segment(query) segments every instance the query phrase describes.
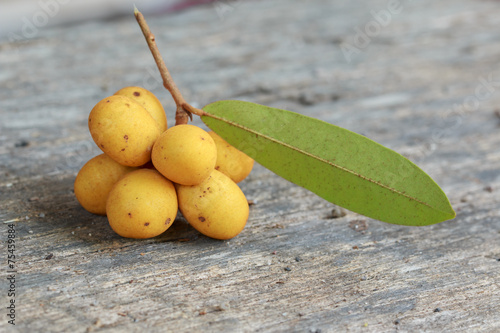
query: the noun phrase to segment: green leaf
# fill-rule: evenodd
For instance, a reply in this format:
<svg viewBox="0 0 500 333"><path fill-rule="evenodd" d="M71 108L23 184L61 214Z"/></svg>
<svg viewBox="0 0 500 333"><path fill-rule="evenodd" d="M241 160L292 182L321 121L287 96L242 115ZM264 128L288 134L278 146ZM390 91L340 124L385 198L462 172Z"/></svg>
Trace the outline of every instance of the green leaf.
<svg viewBox="0 0 500 333"><path fill-rule="evenodd" d="M315 193L326 200L355 212L389 223L413 226L429 225L454 218L455 214L446 196L437 184L423 171L410 161L399 154L363 136L323 121L292 112L248 102L228 100L212 103L202 109L207 114L201 117L204 123L228 142L253 158L260 164L282 177Z"/></svg>

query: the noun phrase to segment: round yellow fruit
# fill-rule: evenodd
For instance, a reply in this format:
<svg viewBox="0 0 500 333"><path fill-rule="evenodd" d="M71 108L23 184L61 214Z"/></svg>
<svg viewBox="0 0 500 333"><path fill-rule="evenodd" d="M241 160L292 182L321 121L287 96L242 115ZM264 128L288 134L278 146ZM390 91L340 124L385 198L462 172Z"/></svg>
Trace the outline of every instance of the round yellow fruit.
<svg viewBox="0 0 500 333"><path fill-rule="evenodd" d="M156 171L148 169L139 169L128 174L116 183L109 194L106 207L108 220L111 227L116 233L123 237L141 239L155 237L166 231L172 224L175 219L178 209L178 203L175 189L173 184Z"/></svg>
<svg viewBox="0 0 500 333"><path fill-rule="evenodd" d="M157 123L146 110L141 105L127 97L118 95L113 95L102 100L93 108L89 116L88 123L90 132L95 142L102 151L120 164L128 166L141 166L150 160L152 147L154 143L161 133Z"/></svg>
<svg viewBox="0 0 500 333"><path fill-rule="evenodd" d="M235 182L238 183L248 176L253 168L254 160L228 143L213 131L208 131L209 135L213 138L217 148L217 159L215 169L223 173L229 177Z"/></svg>
<svg viewBox="0 0 500 333"><path fill-rule="evenodd" d="M83 208L92 213L102 215L106 215L106 203L108 195L115 183L126 174L136 169L135 168L124 166L118 163L105 154L101 154L89 160L80 170L74 182L74 192L77 199Z"/></svg>
<svg viewBox="0 0 500 333"><path fill-rule="evenodd" d="M217 157L216 145L211 136L205 131L197 126L185 124L186 125L177 125L162 133L154 145L152 153L152 160L153 164L158 171L167 178L176 183L184 185L197 185L206 179L214 169Z"/></svg>
<svg viewBox="0 0 500 333"><path fill-rule="evenodd" d="M113 95L118 95L125 96L135 101L144 107L150 114L155 120L158 124L161 132L165 131L167 128L167 120L165 112L163 107L161 103L158 99L153 93L146 89L139 87L132 86L130 87L126 87L119 90Z"/></svg>
<svg viewBox="0 0 500 333"><path fill-rule="evenodd" d="M245 226L249 215L249 208L247 200L240 188L229 177L214 169L210 176L204 181L198 185L192 186L176 185L180 210L185 218L196 230L209 237L223 240L232 238L239 234Z"/></svg>

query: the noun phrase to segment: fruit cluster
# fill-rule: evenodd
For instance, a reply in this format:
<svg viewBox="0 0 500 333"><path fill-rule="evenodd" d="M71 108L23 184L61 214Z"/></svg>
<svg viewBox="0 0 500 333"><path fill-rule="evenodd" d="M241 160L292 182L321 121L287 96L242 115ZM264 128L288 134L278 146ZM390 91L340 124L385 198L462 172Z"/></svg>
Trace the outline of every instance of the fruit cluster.
<svg viewBox="0 0 500 333"><path fill-rule="evenodd" d="M139 87L126 87L97 103L90 113L88 121L90 133L94 141L104 153L89 160L78 173L74 185L75 196L84 209L92 213L107 216L111 228L119 235L130 238L151 238L164 232L173 224L179 209L190 225L205 235L217 239L230 239L242 231L248 218L249 210L248 203L243 193L236 183L244 179L251 171L254 161L249 157L229 144L214 132L207 132L197 126L185 124L167 128L167 119L161 103L150 91Z"/></svg>

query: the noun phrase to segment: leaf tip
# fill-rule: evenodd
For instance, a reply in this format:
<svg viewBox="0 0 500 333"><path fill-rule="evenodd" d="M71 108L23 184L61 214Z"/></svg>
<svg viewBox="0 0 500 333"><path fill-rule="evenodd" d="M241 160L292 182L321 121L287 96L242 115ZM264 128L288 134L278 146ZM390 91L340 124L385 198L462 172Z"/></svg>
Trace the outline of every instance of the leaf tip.
<svg viewBox="0 0 500 333"><path fill-rule="evenodd" d="M444 216L441 220L436 222L437 223L438 223L455 219L456 215L456 213L450 203L448 209L445 213L444 211Z"/></svg>
<svg viewBox="0 0 500 333"><path fill-rule="evenodd" d="M451 210L450 215L450 220L455 218L456 217L456 213L454 209L450 206Z"/></svg>

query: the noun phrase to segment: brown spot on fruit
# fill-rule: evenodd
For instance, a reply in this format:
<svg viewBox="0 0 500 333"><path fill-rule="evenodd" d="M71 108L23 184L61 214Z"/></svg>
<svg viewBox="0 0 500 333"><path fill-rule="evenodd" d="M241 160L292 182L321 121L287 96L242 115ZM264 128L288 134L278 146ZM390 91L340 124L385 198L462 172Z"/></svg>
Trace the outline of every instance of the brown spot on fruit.
<svg viewBox="0 0 500 333"><path fill-rule="evenodd" d="M125 148L122 148L121 151L125 151Z"/></svg>
<svg viewBox="0 0 500 333"><path fill-rule="evenodd" d="M111 101L109 100L105 101L108 103Z"/></svg>
<svg viewBox="0 0 500 333"><path fill-rule="evenodd" d="M203 140L205 140L205 138L203 137L200 138Z"/></svg>
<svg viewBox="0 0 500 333"><path fill-rule="evenodd" d="M149 222L145 222L144 225L145 226L149 226L150 223Z"/></svg>
<svg viewBox="0 0 500 333"><path fill-rule="evenodd" d="M165 225L169 225L171 222L171 218L167 218L165 222Z"/></svg>
<svg viewBox="0 0 500 333"><path fill-rule="evenodd" d="M130 211L128 214L128 215L131 219L132 217L132 215Z"/></svg>
<svg viewBox="0 0 500 333"><path fill-rule="evenodd" d="M205 218L200 216L198 219L201 221L199 222L204 222L207 220Z"/></svg>
<svg viewBox="0 0 500 333"><path fill-rule="evenodd" d="M104 148L104 145L102 144L100 144L101 148Z"/></svg>
<svg viewBox="0 0 500 333"><path fill-rule="evenodd" d="M126 106L130 107L130 104L129 103L125 103Z"/></svg>
<svg viewBox="0 0 500 333"><path fill-rule="evenodd" d="M215 169L215 170L219 170L220 168L220 166L216 166Z"/></svg>
<svg viewBox="0 0 500 333"><path fill-rule="evenodd" d="M135 96L140 96L140 92L137 92L137 91L132 94Z"/></svg>
<svg viewBox="0 0 500 333"><path fill-rule="evenodd" d="M128 141L128 137L129 139L128 135L124 135L125 142L126 141Z"/></svg>

